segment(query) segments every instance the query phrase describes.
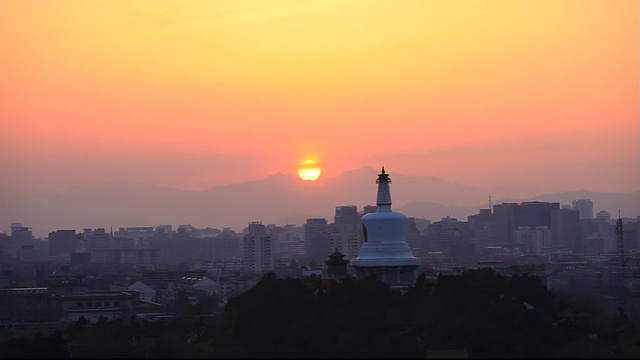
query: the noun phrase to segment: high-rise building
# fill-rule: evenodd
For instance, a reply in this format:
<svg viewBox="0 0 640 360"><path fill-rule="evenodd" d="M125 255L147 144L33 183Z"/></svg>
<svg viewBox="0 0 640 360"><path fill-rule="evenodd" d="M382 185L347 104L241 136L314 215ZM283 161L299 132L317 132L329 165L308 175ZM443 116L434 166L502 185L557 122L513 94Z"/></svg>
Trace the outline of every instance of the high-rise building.
<svg viewBox="0 0 640 360"><path fill-rule="evenodd" d="M304 240L304 232L303 227L292 225L294 224L289 224L282 227L273 225L267 227L268 232L271 234L275 259L297 259L306 258L306 248Z"/></svg>
<svg viewBox="0 0 640 360"><path fill-rule="evenodd" d="M470 229L472 232L486 228L491 222L492 214L491 209L480 209L478 214L471 215L467 217Z"/></svg>
<svg viewBox="0 0 640 360"><path fill-rule="evenodd" d="M636 237L635 241L636 243L636 248L640 248L640 215L638 215L636 219L637 229Z"/></svg>
<svg viewBox="0 0 640 360"><path fill-rule="evenodd" d="M604 211L599 211L596 215L596 220L599 220L608 222L611 218L611 214L609 212L602 210Z"/></svg>
<svg viewBox="0 0 640 360"><path fill-rule="evenodd" d="M10 235L0 231L0 255L7 255L11 254L12 248L12 243L13 241L11 236Z"/></svg>
<svg viewBox="0 0 640 360"><path fill-rule="evenodd" d="M133 239L136 248L145 248L149 247L149 244L156 234L156 233L153 227L128 227L124 228L119 228L119 230L114 233L115 238L116 237Z"/></svg>
<svg viewBox="0 0 640 360"><path fill-rule="evenodd" d="M325 250L330 252L334 249L338 249L345 257L348 260L354 259L358 254L363 238L363 234L361 216L357 211L357 207L353 205L347 206L336 206L335 211L334 224L329 226L329 248Z"/></svg>
<svg viewBox="0 0 640 360"><path fill-rule="evenodd" d="M246 233L244 237L244 257L247 271L257 274L263 274L275 270L275 264L272 246L272 240L271 235L267 232L266 227L263 223L258 221L256 222L250 222Z"/></svg>
<svg viewBox="0 0 640 360"><path fill-rule="evenodd" d="M216 237L214 243L213 256L213 260L220 261L225 261L231 258L238 258L242 256L243 250L243 238L230 228L224 228Z"/></svg>
<svg viewBox="0 0 640 360"><path fill-rule="evenodd" d="M593 219L593 202L589 199L581 199L579 200L573 200L572 205L572 209L574 210L578 210L579 212L580 219Z"/></svg>
<svg viewBox="0 0 640 360"><path fill-rule="evenodd" d="M522 226L534 227L539 226L544 226L551 227L551 212L560 208L560 204L556 202L549 202L531 201L527 202L517 203L515 210L515 224L516 228Z"/></svg>
<svg viewBox="0 0 640 360"><path fill-rule="evenodd" d="M468 255L474 255L476 252L471 241L471 232L469 228L469 223L458 221L458 219L447 216L439 221L430 224L427 228L426 240L430 251L440 252L445 256L452 256L452 257Z"/></svg>
<svg viewBox="0 0 640 360"><path fill-rule="evenodd" d="M82 237L78 236L77 238L76 245L73 251L70 255L70 260L72 264L87 264L91 262L91 254L86 251L85 241Z"/></svg>
<svg viewBox="0 0 640 360"><path fill-rule="evenodd" d="M582 251L581 232L579 213L578 210L559 209L552 211L551 216L552 243L554 247L571 251L578 252Z"/></svg>
<svg viewBox="0 0 640 360"><path fill-rule="evenodd" d="M402 290L414 284L416 275L416 269L420 264L420 260L415 258L406 241L407 217L403 214L391 211L391 199L389 185L391 181L383 168L376 181L378 185L377 202L377 212L363 215L362 220L364 232L364 240L357 258L353 259L351 263L356 272L357 278L364 278L373 275L393 288Z"/></svg>
<svg viewBox="0 0 640 360"><path fill-rule="evenodd" d="M523 248L519 251L531 254L543 254L544 249L552 247L552 231L546 226L537 226L533 227L521 226L515 231L515 244L521 244Z"/></svg>
<svg viewBox="0 0 640 360"><path fill-rule="evenodd" d="M629 218L623 218L622 220L624 224L623 229L623 247L625 251L628 250L635 252L639 249L639 244L638 239L640 239L640 222L636 221L639 219ZM640 218L640 216L637 217Z"/></svg>
<svg viewBox="0 0 640 360"><path fill-rule="evenodd" d="M182 224L177 226L179 227L176 229L176 233L182 235L182 236L195 237L200 237L200 232L197 228L190 224Z"/></svg>
<svg viewBox="0 0 640 360"><path fill-rule="evenodd" d="M488 250L490 246L496 242L493 233L493 219L492 208L480 209L478 213L467 217L470 231L470 235L475 255L484 255Z"/></svg>
<svg viewBox="0 0 640 360"><path fill-rule="evenodd" d="M406 240L413 252L415 254L421 251L424 251L426 246L426 237L423 235L418 227L418 223L414 217L408 217L407 224Z"/></svg>
<svg viewBox="0 0 640 360"><path fill-rule="evenodd" d="M513 232L516 228L515 213L515 208L519 203L503 203L493 205L493 213L491 217L491 236L494 244L511 244L513 241Z"/></svg>
<svg viewBox="0 0 640 360"><path fill-rule="evenodd" d="M551 228L551 212L560 209L560 204L556 202L545 202L534 201L530 202L506 203L493 205L493 213L491 217L491 230L494 243L499 244L513 244L515 240L515 231L519 227L526 227L533 228L537 226L546 226Z"/></svg>
<svg viewBox="0 0 640 360"><path fill-rule="evenodd" d="M377 206L373 205L365 205L363 208L362 216L363 215L365 215L369 213L375 213L377 210Z"/></svg>
<svg viewBox="0 0 640 360"><path fill-rule="evenodd" d="M328 224L326 219L322 218L309 218L303 226L304 230L304 239L306 246L306 254L310 259L314 259L318 262L325 258L332 252L329 245L330 241L330 227Z"/></svg>
<svg viewBox="0 0 640 360"><path fill-rule="evenodd" d="M343 254L347 260L354 259L358 255L362 241L360 240L363 238L361 226L356 227L352 224L346 223L334 224L328 226L329 232L329 249L336 249Z"/></svg>
<svg viewBox="0 0 640 360"><path fill-rule="evenodd" d="M11 256L14 258L18 258L20 250L24 247L26 248L33 247L34 243L34 239L31 228L26 227L19 223L11 223L11 229L12 245Z"/></svg>
<svg viewBox="0 0 640 360"><path fill-rule="evenodd" d="M336 206L335 210L334 223L337 225L341 225L346 224L350 225L354 227L360 227L361 222L360 221L360 216L357 211L357 207L353 205L346 206Z"/></svg>
<svg viewBox="0 0 640 360"><path fill-rule="evenodd" d="M102 250L113 249L117 247L113 236L110 232L106 232L105 228L97 228L92 230L91 228L84 228L83 231L82 236L85 241L85 245L88 252L92 252L95 250Z"/></svg>
<svg viewBox="0 0 640 360"><path fill-rule="evenodd" d="M172 225L167 225L159 224L155 229L156 233L159 234L170 234L173 232L172 227Z"/></svg>
<svg viewBox="0 0 640 360"><path fill-rule="evenodd" d="M48 238L48 252L49 256L58 256L64 254L70 254L75 252L78 236L75 230L58 230L49 233Z"/></svg>

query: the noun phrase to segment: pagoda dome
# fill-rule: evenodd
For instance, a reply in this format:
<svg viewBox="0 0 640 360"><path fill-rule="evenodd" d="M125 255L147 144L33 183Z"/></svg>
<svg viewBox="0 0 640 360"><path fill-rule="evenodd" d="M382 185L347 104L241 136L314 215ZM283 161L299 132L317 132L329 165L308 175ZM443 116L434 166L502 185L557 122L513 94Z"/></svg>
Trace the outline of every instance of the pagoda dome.
<svg viewBox="0 0 640 360"><path fill-rule="evenodd" d="M391 199L389 185L391 181L383 168L376 181L378 185L377 202L377 211L363 216L362 221L364 236L364 242L357 257L351 261L352 265L362 277L371 274L377 274L399 286L404 286L411 283L415 275L414 271L420 264L420 260L414 256L406 240L407 218L404 214L391 211Z"/></svg>

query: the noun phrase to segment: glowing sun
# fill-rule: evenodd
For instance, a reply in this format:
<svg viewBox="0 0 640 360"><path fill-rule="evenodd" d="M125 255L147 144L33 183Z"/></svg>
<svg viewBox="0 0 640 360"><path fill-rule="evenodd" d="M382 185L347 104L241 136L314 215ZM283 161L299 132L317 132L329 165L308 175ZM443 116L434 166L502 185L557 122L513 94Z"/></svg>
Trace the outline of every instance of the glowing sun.
<svg viewBox="0 0 640 360"><path fill-rule="evenodd" d="M314 160L304 160L301 164L298 170L298 174L301 179L307 181L314 181L318 179L321 173L321 169Z"/></svg>

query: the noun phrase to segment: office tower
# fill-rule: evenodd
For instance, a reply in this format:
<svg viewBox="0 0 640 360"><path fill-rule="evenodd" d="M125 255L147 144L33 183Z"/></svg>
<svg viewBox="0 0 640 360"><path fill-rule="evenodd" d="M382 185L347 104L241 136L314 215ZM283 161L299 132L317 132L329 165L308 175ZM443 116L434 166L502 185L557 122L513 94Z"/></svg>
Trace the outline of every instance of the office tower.
<svg viewBox="0 0 640 360"><path fill-rule="evenodd" d="M31 229L22 225L21 223L11 223L11 230L12 244L11 255L13 258L17 258L19 254L20 249L24 247L32 247L34 244L34 238Z"/></svg>
<svg viewBox="0 0 640 360"><path fill-rule="evenodd" d="M317 262L327 258L328 255L332 252L329 245L330 241L330 228L325 218L309 218L303 226L304 230L304 239L306 246L306 255L311 259L315 259Z"/></svg>
<svg viewBox="0 0 640 360"><path fill-rule="evenodd" d="M471 240L473 243L473 247L476 255L481 255L485 254L490 246L496 242L493 233L493 215L491 209L480 209L478 213L467 217L470 233Z"/></svg>
<svg viewBox="0 0 640 360"><path fill-rule="evenodd" d="M341 225L346 224L350 225L354 227L360 227L360 216L357 211L357 207L353 205L347 206L336 206L335 210L334 223L337 225Z"/></svg>
<svg viewBox="0 0 640 360"><path fill-rule="evenodd" d="M57 256L65 254L70 254L74 252L76 248L78 237L75 230L58 230L49 233L48 238L48 252L49 256Z"/></svg>
<svg viewBox="0 0 640 360"><path fill-rule="evenodd" d="M515 227L527 226L528 227L544 226L551 227L551 212L560 208L560 204L556 202L547 202L532 201L528 202L517 203L515 210Z"/></svg>
<svg viewBox="0 0 640 360"><path fill-rule="evenodd" d="M455 218L447 217L431 224L427 228L426 240L430 251L441 252L443 256L458 256L471 255L475 254L475 249L471 240L471 233L468 222L462 222Z"/></svg>
<svg viewBox="0 0 640 360"><path fill-rule="evenodd" d="M96 250L105 250L112 249L116 248L116 243L111 233L107 233L104 228L97 228L95 229L85 228L81 235L84 240L86 248L88 252L92 252Z"/></svg>
<svg viewBox="0 0 640 360"><path fill-rule="evenodd" d="M552 231L546 226L534 226L536 227L520 226L515 232L515 244L519 244L523 246L519 249L521 253L535 254L537 255L543 253L544 249L552 247Z"/></svg>
<svg viewBox="0 0 640 360"><path fill-rule="evenodd" d="M358 255L363 238L361 226L356 226L353 224L344 223L340 224L334 224L328 225L329 233L329 246L327 250L332 249L336 249L343 254L347 260L354 259Z"/></svg>
<svg viewBox="0 0 640 360"><path fill-rule="evenodd" d="M153 227L128 227L124 228L119 228L119 230L114 233L114 237L134 239L135 248L148 248L151 241L154 237L156 233Z"/></svg>
<svg viewBox="0 0 640 360"><path fill-rule="evenodd" d="M414 217L408 217L407 224L406 236L406 240L409 246L414 254L422 250L426 245L426 240L418 227L418 223Z"/></svg>
<svg viewBox="0 0 640 360"><path fill-rule="evenodd" d="M334 224L328 226L330 235L329 240L329 248L326 250L330 252L336 249L343 254L347 260L354 259L358 254L363 238L361 216L357 211L357 207L353 205L347 206L336 206L335 211Z"/></svg>
<svg viewBox="0 0 640 360"><path fill-rule="evenodd" d="M271 235L267 233L266 226L261 223L263 222L250 222L248 228L247 232L244 237L244 257L247 271L257 274L263 274L275 270L275 264L273 252Z"/></svg>
<svg viewBox="0 0 640 360"><path fill-rule="evenodd" d="M581 199L579 200L573 200L572 205L572 209L574 210L578 210L579 212L580 219L593 219L593 202L589 199Z"/></svg>
<svg viewBox="0 0 640 360"><path fill-rule="evenodd" d="M563 249L577 252L582 251L581 234L579 211L577 210L560 209L552 211L551 216L552 243L555 248Z"/></svg>
<svg viewBox="0 0 640 360"><path fill-rule="evenodd" d="M274 255L276 259L297 259L306 258L306 245L304 241L304 229L300 226L296 226L292 224L289 224L282 227L273 225L267 228L272 237Z"/></svg>
<svg viewBox="0 0 640 360"><path fill-rule="evenodd" d="M484 229L491 223L492 213L490 209L480 209L478 214L471 215L467 217L470 229L473 236L473 232Z"/></svg>
<svg viewBox="0 0 640 360"><path fill-rule="evenodd" d="M365 205L363 208L362 216L363 215L365 215L369 213L373 213L377 211L377 206L373 205Z"/></svg>
<svg viewBox="0 0 640 360"><path fill-rule="evenodd" d="M216 237L214 243L213 260L220 261L224 261L231 258L241 258L243 251L243 238L230 228L224 228Z"/></svg>
<svg viewBox="0 0 640 360"><path fill-rule="evenodd" d="M6 255L11 254L12 248L12 243L13 241L11 236L1 231L0 232L0 255Z"/></svg>
<svg viewBox="0 0 640 360"><path fill-rule="evenodd" d="M172 225L165 225L159 224L155 229L156 234L170 234L173 232L172 227Z"/></svg>
<svg viewBox="0 0 640 360"><path fill-rule="evenodd" d="M609 212L605 211L599 211L596 215L596 220L599 220L608 222L611 218L611 214Z"/></svg>
<svg viewBox="0 0 640 360"><path fill-rule="evenodd" d="M515 239L515 231L520 227L525 227L534 228L537 226L546 226L552 229L551 222L551 212L560 209L560 204L556 202L543 202L534 201L530 202L506 203L493 205L493 213L491 217L491 230L493 239L495 244L513 244Z"/></svg>
<svg viewBox="0 0 640 360"><path fill-rule="evenodd" d="M513 230L515 230L515 208L518 203L503 203L493 205L493 213L491 217L491 235L494 244L509 244L513 242Z"/></svg>

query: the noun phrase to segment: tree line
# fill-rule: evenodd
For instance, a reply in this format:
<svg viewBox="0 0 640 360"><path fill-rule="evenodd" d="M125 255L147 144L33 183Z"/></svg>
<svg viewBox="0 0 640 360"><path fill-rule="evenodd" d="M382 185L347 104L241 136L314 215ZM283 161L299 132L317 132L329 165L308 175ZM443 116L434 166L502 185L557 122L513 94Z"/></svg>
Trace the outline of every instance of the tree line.
<svg viewBox="0 0 640 360"><path fill-rule="evenodd" d="M19 338L8 337L0 338L0 357L319 357L413 357L424 358L430 351L462 349L471 357L604 357L637 355L640 345L636 330L623 312L610 314L592 303L586 304L552 295L538 277L523 275L507 277L488 269L465 270L461 275L440 275L436 281L428 281L423 274L402 294L374 277L363 279L348 278L330 291L322 291L321 278L313 277L280 279L273 274L267 274L250 290L230 300L219 318L198 317L197 313L205 311L192 309L173 319L154 321L133 318L128 320L102 320L95 324L79 323L53 334Z"/></svg>

